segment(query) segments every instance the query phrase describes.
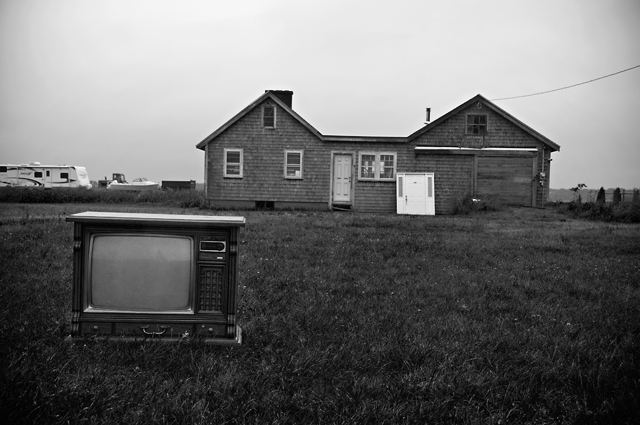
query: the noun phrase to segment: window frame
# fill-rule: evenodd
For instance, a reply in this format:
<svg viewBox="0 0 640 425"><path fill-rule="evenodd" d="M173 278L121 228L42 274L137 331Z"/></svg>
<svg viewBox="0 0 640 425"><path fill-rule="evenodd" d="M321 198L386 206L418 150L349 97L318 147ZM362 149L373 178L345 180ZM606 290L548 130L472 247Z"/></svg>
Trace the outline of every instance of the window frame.
<svg viewBox="0 0 640 425"><path fill-rule="evenodd" d="M371 181L394 182L396 181L397 169L397 152L390 152L386 151L382 152L362 151L358 153L358 172L357 176L359 181ZM381 177L381 157L385 155L392 156L393 158L393 168L391 177ZM373 170L373 177L362 177L363 166L362 157L366 155L372 156L374 157ZM383 168L390 168L386 166Z"/></svg>
<svg viewBox="0 0 640 425"><path fill-rule="evenodd" d="M277 117L276 106L269 103L262 106L262 126L263 128L272 129L276 128ZM272 125L266 125L265 120L266 117L265 112L267 108L273 110L273 120Z"/></svg>
<svg viewBox="0 0 640 425"><path fill-rule="evenodd" d="M243 178L243 148L226 148L222 151L224 152L223 161L223 178ZM228 163L228 152L239 152L240 156L239 163ZM228 174L228 164L239 164L239 174Z"/></svg>
<svg viewBox="0 0 640 425"><path fill-rule="evenodd" d="M303 179L303 172L304 150L284 150L284 179L298 180ZM290 154L298 154L300 159L299 166L299 176L291 176L287 173L289 165L288 160Z"/></svg>
<svg viewBox="0 0 640 425"><path fill-rule="evenodd" d="M488 115L484 113L470 113L466 115L465 130L465 134L470 135L476 136L480 136L488 134ZM484 117L484 123L469 123L470 117ZM476 128L478 129L477 133L472 130Z"/></svg>

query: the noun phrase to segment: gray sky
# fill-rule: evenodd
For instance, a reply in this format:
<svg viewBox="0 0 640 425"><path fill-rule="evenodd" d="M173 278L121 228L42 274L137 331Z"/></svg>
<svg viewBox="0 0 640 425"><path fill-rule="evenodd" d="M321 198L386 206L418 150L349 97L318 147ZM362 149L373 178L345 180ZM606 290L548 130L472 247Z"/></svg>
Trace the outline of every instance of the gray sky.
<svg viewBox="0 0 640 425"><path fill-rule="evenodd" d="M204 153L194 146L268 89L294 90L293 108L322 134L406 136L424 126L426 107L431 107L433 120L479 93L490 99L531 94L575 84L640 65L640 2L636 0L435 1L257 0L246 1L82 0L0 0L0 162L86 165L92 181L120 171L130 180L144 176L151 180L204 180ZM640 187L640 68L591 83L544 95L494 102L559 145L562 151L553 154L551 188L568 188L584 182L590 187Z"/></svg>

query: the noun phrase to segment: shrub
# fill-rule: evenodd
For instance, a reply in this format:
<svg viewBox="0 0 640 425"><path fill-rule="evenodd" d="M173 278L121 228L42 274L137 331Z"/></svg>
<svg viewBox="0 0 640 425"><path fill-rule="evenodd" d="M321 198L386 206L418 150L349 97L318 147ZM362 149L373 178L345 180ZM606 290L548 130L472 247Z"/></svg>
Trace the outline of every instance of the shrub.
<svg viewBox="0 0 640 425"><path fill-rule="evenodd" d="M619 204L621 201L621 193L620 188L616 188L613 193L613 204Z"/></svg>
<svg viewBox="0 0 640 425"><path fill-rule="evenodd" d="M619 203L612 207L612 219L617 222L636 223L640 223L640 203Z"/></svg>
<svg viewBox="0 0 640 425"><path fill-rule="evenodd" d="M575 199L579 202L581 202L580 190L587 187L587 185L583 183L579 183L576 187L571 188L570 190L574 192Z"/></svg>
<svg viewBox="0 0 640 425"><path fill-rule="evenodd" d="M631 223L640 223L640 203L621 203L609 205L601 202L595 202L582 203L574 201L560 208L559 211L572 216L591 220L620 222Z"/></svg>
<svg viewBox="0 0 640 425"><path fill-rule="evenodd" d="M611 221L612 217L612 207L608 205L602 201L596 201L598 202L584 204L584 207L580 214L581 217L595 220L604 221Z"/></svg>
<svg viewBox="0 0 640 425"><path fill-rule="evenodd" d="M598 190L597 194L596 201L598 203L604 203L605 201L605 191L603 187L602 187Z"/></svg>
<svg viewBox="0 0 640 425"><path fill-rule="evenodd" d="M470 193L461 198L456 200L454 207L453 214L459 215L482 211L499 211L503 208L500 202L495 196L489 195L478 195L474 198Z"/></svg>

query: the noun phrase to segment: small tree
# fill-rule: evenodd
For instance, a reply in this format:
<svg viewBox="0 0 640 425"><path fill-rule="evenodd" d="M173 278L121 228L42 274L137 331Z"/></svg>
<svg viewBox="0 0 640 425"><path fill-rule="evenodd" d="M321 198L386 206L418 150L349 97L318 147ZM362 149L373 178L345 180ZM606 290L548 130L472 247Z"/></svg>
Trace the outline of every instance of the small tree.
<svg viewBox="0 0 640 425"><path fill-rule="evenodd" d="M613 204L615 205L620 203L621 201L621 192L620 188L616 188L613 193Z"/></svg>
<svg viewBox="0 0 640 425"><path fill-rule="evenodd" d="M634 189L633 194L632 202L635 204L640 204L640 190L638 189Z"/></svg>
<svg viewBox="0 0 640 425"><path fill-rule="evenodd" d="M605 191L603 187L601 187L597 193L596 199L596 203L605 203Z"/></svg>
<svg viewBox="0 0 640 425"><path fill-rule="evenodd" d="M574 192L574 201L581 203L581 197L579 191L582 189L587 187L587 185L582 183L581 183L576 186L576 187L569 189Z"/></svg>

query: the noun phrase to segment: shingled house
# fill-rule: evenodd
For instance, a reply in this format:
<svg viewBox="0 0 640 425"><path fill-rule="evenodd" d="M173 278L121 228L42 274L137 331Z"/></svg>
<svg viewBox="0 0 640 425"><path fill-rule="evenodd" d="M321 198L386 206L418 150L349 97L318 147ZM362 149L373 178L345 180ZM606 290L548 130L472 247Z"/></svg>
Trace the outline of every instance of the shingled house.
<svg viewBox="0 0 640 425"><path fill-rule="evenodd" d="M491 194L507 204L542 207L548 196L551 154L560 147L479 94L410 135L403 137L379 137L323 135L292 109L293 92L269 90L195 146L205 152L205 175L206 197L211 206L246 208L261 207L319 209L345 209L364 212L395 212L402 193L402 176L432 172L429 191L435 198L435 214L451 213L457 201L468 195L476 197Z"/></svg>

